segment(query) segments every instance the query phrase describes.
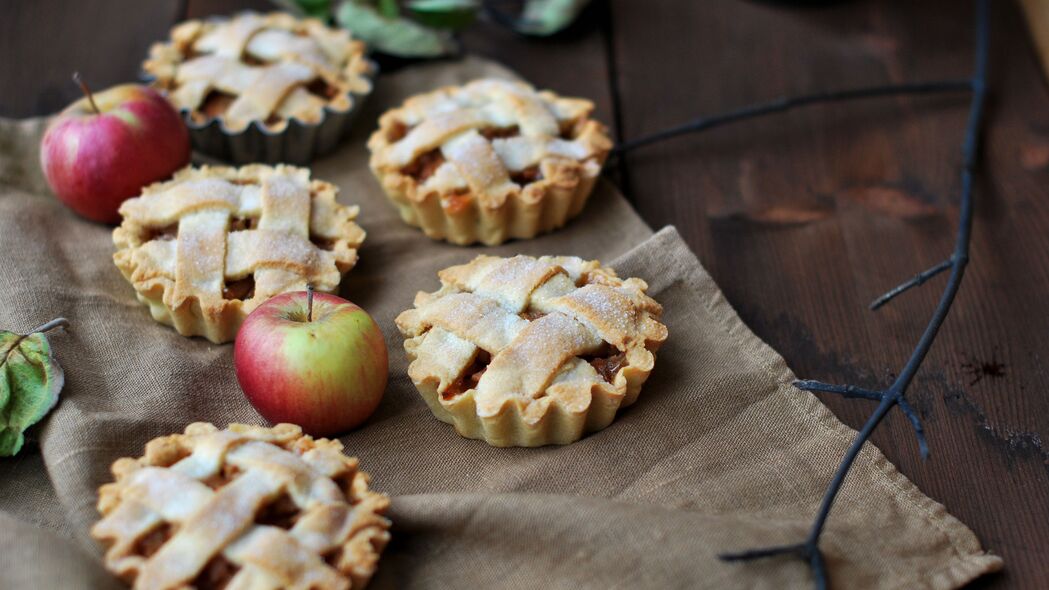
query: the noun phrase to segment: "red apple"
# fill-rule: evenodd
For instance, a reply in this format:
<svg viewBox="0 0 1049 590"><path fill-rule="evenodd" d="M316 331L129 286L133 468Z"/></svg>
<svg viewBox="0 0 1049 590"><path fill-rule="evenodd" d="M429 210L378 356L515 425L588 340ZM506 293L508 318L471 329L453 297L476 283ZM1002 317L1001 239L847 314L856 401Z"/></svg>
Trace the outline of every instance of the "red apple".
<svg viewBox="0 0 1049 590"><path fill-rule="evenodd" d="M384 393L388 372L387 351L382 333L373 319L361 307L334 295L318 293L312 295L312 313L308 292L293 292L276 296L263 303L246 318L238 333L234 348L234 364L239 383L250 403L270 422L293 422L312 435L326 436L345 432L361 424L374 412Z"/></svg>
<svg viewBox="0 0 1049 590"><path fill-rule="evenodd" d="M138 195L144 186L169 177L190 161L190 141L188 131L178 112L161 94L145 86L126 84L93 95L82 85L86 96L68 107L49 125L41 144L41 165L52 191L67 205L82 216L99 222L114 223L119 221L118 207L126 199Z"/></svg>

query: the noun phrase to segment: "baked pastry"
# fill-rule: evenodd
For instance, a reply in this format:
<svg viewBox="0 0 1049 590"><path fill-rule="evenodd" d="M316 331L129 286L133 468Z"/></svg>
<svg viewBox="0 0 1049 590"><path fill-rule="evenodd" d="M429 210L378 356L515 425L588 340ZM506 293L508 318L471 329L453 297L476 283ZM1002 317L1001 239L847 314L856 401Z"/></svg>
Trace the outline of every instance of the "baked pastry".
<svg viewBox="0 0 1049 590"><path fill-rule="evenodd" d="M175 327L181 335L200 335L216 343L233 340L245 316L270 297L284 292L303 290L309 282L318 291L335 292L344 273L354 266L365 232L354 222L359 208L336 203L336 186L323 181L310 179L310 170L288 166L253 165L240 168L220 167L185 168L170 180L145 187L141 196L124 201L119 211L124 221L113 232L115 264L134 287L139 300L148 305L155 320Z"/></svg>
<svg viewBox="0 0 1049 590"><path fill-rule="evenodd" d="M590 118L594 105L589 100L561 97L549 91L540 92L524 83L484 78L458 87L447 87L408 99L401 107L388 111L380 118L378 130L369 138L370 167L406 222L422 229L429 237L463 245L478 242L493 246L512 238L528 238L559 227L581 212L612 146L604 126Z"/></svg>
<svg viewBox="0 0 1049 590"><path fill-rule="evenodd" d="M187 112L192 122L200 124L217 118L228 132L242 131L255 121L269 132L282 132L293 118L307 124L318 124L325 116L325 111L346 112L354 105L354 94L368 94L371 90L372 65L365 57L365 46L343 29L332 29L315 19L300 19L285 13L263 15L247 12L230 19L192 20L181 23L173 28L168 42L154 44L143 69L168 96L176 107Z"/></svg>
<svg viewBox="0 0 1049 590"><path fill-rule="evenodd" d="M270 429L233 423L223 431L208 423L193 423L183 433L162 437L147 443L143 458L118 458L111 469L116 481L99 488L98 509L103 518L92 527L91 536L107 544L105 567L137 589L274 589L279 588L344 589L364 587L374 573L381 553L390 538L390 521L383 516L390 504L387 496L369 489L370 476L358 470L358 459L344 456L341 442L304 436L298 426L282 423Z"/></svg>
<svg viewBox="0 0 1049 590"><path fill-rule="evenodd" d="M654 354L667 337L667 328L659 322L662 306L646 295L647 284L638 278L619 279L611 268L575 257L502 258L483 255L464 265L450 267L438 273L443 287L434 293L418 293L414 308L400 314L395 322L406 338L404 346L410 361L408 374L437 418L454 425L461 436L484 440L493 446L534 446L571 443L610 424L619 408L633 404L655 364Z"/></svg>

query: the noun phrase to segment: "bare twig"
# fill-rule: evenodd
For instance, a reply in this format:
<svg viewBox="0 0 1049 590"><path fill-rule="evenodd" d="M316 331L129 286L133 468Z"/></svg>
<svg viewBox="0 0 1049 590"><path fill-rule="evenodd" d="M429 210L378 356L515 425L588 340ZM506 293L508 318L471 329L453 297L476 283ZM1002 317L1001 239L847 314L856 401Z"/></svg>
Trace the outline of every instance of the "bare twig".
<svg viewBox="0 0 1049 590"><path fill-rule="evenodd" d="M949 258L926 270L916 275L907 281L895 287L881 296L870 304L869 309L874 310L878 309L902 293L914 287L922 285L928 280L945 271L952 268L953 261Z"/></svg>
<svg viewBox="0 0 1049 590"><path fill-rule="evenodd" d="M878 86L818 93L794 97L781 97L768 102L744 107L723 113L699 118L687 123L645 136L620 143L613 150L613 154L620 154L658 142L680 136L710 129L731 123L786 111L805 106L822 103L842 102L861 99L894 96L950 93L971 90L971 80L944 80L929 82Z"/></svg>
<svg viewBox="0 0 1049 590"><path fill-rule="evenodd" d="M808 105L878 97L971 91L971 99L963 150L962 185L960 201L960 214L954 251L949 258L909 279L875 300L869 308L878 309L902 293L948 270L950 274L942 295L919 341L898 377L886 389L874 390L848 385L835 385L809 380L795 381L794 386L805 391L837 394L846 397L877 401L878 405L854 439L829 483L807 538L802 543L747 550L719 555L724 561L744 561L786 554L798 556L808 562L817 589L827 588L826 572L819 542L835 500L862 446L893 407L898 407L913 425L922 457L927 458L929 450L918 414L905 398L908 388L930 349L957 294L968 262L973 212L973 179L981 138L981 129L985 110L989 44L989 0L976 0L975 37L975 63L972 78L966 79L883 86L820 93L798 97L787 97L706 117L647 136L620 143L613 152L620 154L660 141L721 126L730 123L781 112Z"/></svg>
<svg viewBox="0 0 1049 590"><path fill-rule="evenodd" d="M794 384L801 389L833 393L879 401L878 406L854 439L828 486L814 523L804 543L805 550L799 553L808 559L817 589L826 589L826 574L819 546L819 541L834 502L857 455L874 430L894 406L899 406L915 428L923 457L929 454L924 433L917 415L904 396L933 343L949 311L960 286L968 262L973 212L973 179L981 137L981 131L985 108L989 42L989 0L977 0L975 66L970 84L972 95L963 148L962 184L958 230L954 251L946 261L914 277L875 301L871 308L877 308L911 287L917 286L939 273L950 270L950 276L938 303L919 341L900 374L887 389L879 391L862 389L851 386L834 386L811 381L799 381ZM733 561L750 560L773 554L759 549L721 555L722 559Z"/></svg>

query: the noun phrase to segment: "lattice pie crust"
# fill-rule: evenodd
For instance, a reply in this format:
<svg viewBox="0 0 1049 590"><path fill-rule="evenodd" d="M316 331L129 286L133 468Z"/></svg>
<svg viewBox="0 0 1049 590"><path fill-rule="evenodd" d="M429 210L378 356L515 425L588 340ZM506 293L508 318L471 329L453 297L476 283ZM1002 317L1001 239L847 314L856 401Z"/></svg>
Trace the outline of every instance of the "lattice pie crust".
<svg viewBox="0 0 1049 590"><path fill-rule="evenodd" d="M366 60L364 43L350 39L348 31L329 28L317 19L298 19L286 13L259 14L245 13L230 19L192 20L180 24L172 30L169 42L155 44L142 68L155 79L154 84L165 91L176 107L187 111L195 122L202 123L218 118L229 132L239 132L255 121L272 133L282 132L292 118L308 124L318 124L325 116L325 109L346 113L353 105L352 93L365 94L371 91L371 64Z"/></svg>
<svg viewBox="0 0 1049 590"><path fill-rule="evenodd" d="M595 105L587 100L561 97L549 91L540 92L524 83L484 78L459 87L448 87L408 99L401 107L385 112L368 144L372 152L370 166L406 223L420 227L428 236L458 244L484 243L492 246L512 238L529 238L562 226L583 209L612 145L603 125L589 118Z"/></svg>
<svg viewBox="0 0 1049 590"><path fill-rule="evenodd" d="M389 505L388 497L369 489L369 475L358 470L358 459L345 456L340 442L304 436L299 427L284 423L271 428L232 424L223 431L208 423L189 424L184 433L158 438L147 444L144 458L120 458L111 467L116 480L99 488L98 508L103 517L91 530L91 535L109 545L104 558L108 569L138 589L238 589L265 590L285 588L312 590L362 588L375 572L381 552L389 540L389 521L383 516Z"/></svg>
<svg viewBox="0 0 1049 590"><path fill-rule="evenodd" d="M344 273L354 266L365 232L354 222L359 209L336 203L336 186L320 180L311 180L308 169L283 166L252 165L240 168L220 167L185 168L171 180L146 187L141 196L124 202L120 210L124 222L113 233L115 263L135 289L139 300L148 305L154 319L174 327L185 336L201 335L216 343L233 340L244 318L261 303L276 294L304 289L309 282L319 291L335 292Z"/></svg>
<svg viewBox="0 0 1049 590"><path fill-rule="evenodd" d="M619 279L611 269L576 257L478 257L469 263L440 271L441 290L416 295L415 308L404 312L395 321L405 337L410 377L437 418L453 425L462 436L484 440L495 446L532 446L572 443L588 432L604 429L612 422L619 408L633 404L655 364L654 354L667 337L667 328L659 322L662 307L644 293L648 285L638 278Z"/></svg>

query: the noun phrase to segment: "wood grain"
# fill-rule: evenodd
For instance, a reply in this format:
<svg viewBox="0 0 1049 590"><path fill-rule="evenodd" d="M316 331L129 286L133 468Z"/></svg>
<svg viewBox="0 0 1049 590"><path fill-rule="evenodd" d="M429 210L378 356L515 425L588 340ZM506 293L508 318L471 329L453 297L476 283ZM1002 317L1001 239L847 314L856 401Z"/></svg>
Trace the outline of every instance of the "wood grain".
<svg viewBox="0 0 1049 590"><path fill-rule="evenodd" d="M751 328L780 352L801 377L871 386L883 385L909 354L939 295L942 278L909 293L875 314L865 309L873 297L949 254L953 240L966 100L964 96L875 100L812 108L670 141L631 153L614 175L652 227L675 223ZM893 414L873 440L924 491L974 529L986 547L1006 558L1006 572L974 583L979 588L1049 588L1049 421L1048 333L1049 267L1049 109L1035 54L1015 4L995 2L990 127L977 194L972 260L959 298L911 391L912 404L923 414L933 456L923 464L905 418ZM465 48L504 62L540 86L595 99L602 119L621 122L621 136L630 139L699 116L782 95L874 84L967 76L971 68L970 3L944 0L892 3L863 0L805 9L739 0L607 1L569 34L547 41L529 41L483 22L463 36ZM77 95L67 76L77 67L99 87L134 78L146 48L184 14L199 16L269 6L264 0L205 0L137 2L83 0L74 11L55 0L13 0L0 4L0 52L10 57L0 62L0 116L52 113ZM859 426L872 408L862 401L824 400L848 425Z"/></svg>

